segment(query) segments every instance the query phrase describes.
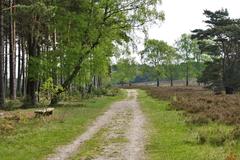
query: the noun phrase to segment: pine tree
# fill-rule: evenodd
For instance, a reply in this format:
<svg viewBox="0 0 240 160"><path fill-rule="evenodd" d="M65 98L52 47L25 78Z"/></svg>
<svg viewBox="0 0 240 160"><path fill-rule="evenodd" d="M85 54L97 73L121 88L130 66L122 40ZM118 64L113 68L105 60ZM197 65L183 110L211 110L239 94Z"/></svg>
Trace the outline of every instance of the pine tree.
<svg viewBox="0 0 240 160"><path fill-rule="evenodd" d="M10 42L9 44L10 50L9 48L10 54L10 98L14 100L16 99L16 66L16 25L15 21L13 17L13 14L15 14L15 0L11 0L9 1L10 13L10 23L9 28L10 26L9 38Z"/></svg>
<svg viewBox="0 0 240 160"><path fill-rule="evenodd" d="M4 37L3 26L4 24L3 17L4 19L3 14L3 0L0 0L0 108L4 108L5 106L5 93L4 76Z"/></svg>

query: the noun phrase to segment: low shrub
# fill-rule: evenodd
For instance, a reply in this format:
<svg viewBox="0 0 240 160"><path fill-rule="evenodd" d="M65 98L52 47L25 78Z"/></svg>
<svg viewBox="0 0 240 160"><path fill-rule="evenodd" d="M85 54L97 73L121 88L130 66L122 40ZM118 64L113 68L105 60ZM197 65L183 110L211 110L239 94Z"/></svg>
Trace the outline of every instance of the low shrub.
<svg viewBox="0 0 240 160"><path fill-rule="evenodd" d="M21 106L22 104L21 100L22 102L22 100L17 99L15 100L9 100L6 102L6 106L5 110L7 111L11 111L15 110Z"/></svg>
<svg viewBox="0 0 240 160"><path fill-rule="evenodd" d="M196 116L191 115L187 117L185 121L187 124L203 125L204 125L209 123L209 119L205 117L207 116L203 115L194 115Z"/></svg>
<svg viewBox="0 0 240 160"><path fill-rule="evenodd" d="M109 89L106 95L107 96L116 96L120 94L120 89L116 88L113 88Z"/></svg>
<svg viewBox="0 0 240 160"><path fill-rule="evenodd" d="M230 153L226 158L225 160L237 160L237 156L233 153Z"/></svg>
<svg viewBox="0 0 240 160"><path fill-rule="evenodd" d="M12 132L15 128L15 124L11 121L4 119L0 119L0 136L3 136L7 134L12 133Z"/></svg>
<svg viewBox="0 0 240 160"><path fill-rule="evenodd" d="M19 112L4 112L3 116L0 117L0 136L5 136L11 134L13 134L15 129L17 125L21 124L25 124L29 123L33 118L34 120L34 114L31 112L23 112L25 113Z"/></svg>
<svg viewBox="0 0 240 160"><path fill-rule="evenodd" d="M120 89L116 88L98 88L100 89L96 89L93 91L93 95L100 96L98 97L103 96L116 96L120 93Z"/></svg>
<svg viewBox="0 0 240 160"><path fill-rule="evenodd" d="M232 131L229 136L229 139L234 140L236 140L240 139L240 126L236 126L238 127L235 127Z"/></svg>
<svg viewBox="0 0 240 160"><path fill-rule="evenodd" d="M233 129L234 128L225 126L218 124L210 124L206 126L198 127L196 130L197 134L196 139L198 144L202 144L207 143L214 146L221 146L225 145L226 142L231 142L236 139L231 138L231 135L233 131Z"/></svg>
<svg viewBox="0 0 240 160"><path fill-rule="evenodd" d="M146 87L137 87L147 91L149 95L155 98L162 100L166 100L171 102L173 109L179 110L183 110L187 112L189 117L193 119L188 122L199 123L197 122L204 123L210 120L211 121L220 122L229 125L233 125L240 124L240 94L230 95L216 95L210 90L204 88L198 87L152 87L148 86ZM203 119L206 118L206 120Z"/></svg>

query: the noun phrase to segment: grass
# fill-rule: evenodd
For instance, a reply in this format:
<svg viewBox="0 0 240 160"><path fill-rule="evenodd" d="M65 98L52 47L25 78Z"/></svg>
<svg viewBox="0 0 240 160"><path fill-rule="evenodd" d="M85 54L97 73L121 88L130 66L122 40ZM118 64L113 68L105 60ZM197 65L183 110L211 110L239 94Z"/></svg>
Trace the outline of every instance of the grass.
<svg viewBox="0 0 240 160"><path fill-rule="evenodd" d="M106 132L105 129L101 129L93 138L84 143L85 144L81 146L81 148L77 154L72 156L71 159L71 160L88 159L93 159L95 156L100 154L102 150L103 141L102 141L104 138L104 133Z"/></svg>
<svg viewBox="0 0 240 160"><path fill-rule="evenodd" d="M25 122L22 122L14 126L14 130L8 135L0 135L0 154L1 160L36 160L41 159L54 152L54 149L60 145L66 144L73 140L77 136L84 132L89 124L98 116L106 110L110 104L125 97L125 94L120 96L112 97L95 98L90 100L83 101L83 105L64 105L64 107L60 107L55 110L54 116L49 119L41 120L43 119L32 119ZM19 110L16 112L32 112L32 110Z"/></svg>
<svg viewBox="0 0 240 160"><path fill-rule="evenodd" d="M237 141L234 141L234 144L231 144L231 141L225 141L222 145L218 145L218 141L221 137L219 138L217 137L225 134L219 134L219 130L220 132L228 134L233 128L230 126L211 123L204 125L200 126L196 125L189 125L185 122L185 118L180 111L170 110L169 107L168 102L164 101L160 101L153 98L147 95L145 91L139 90L139 100L143 111L146 115L149 123L147 127L148 133L148 141L146 147L147 158L148 156L150 160L230 160L231 158L236 159L233 153L237 152L239 146ZM205 136L206 142L202 143L199 143L199 139L201 136ZM227 158L225 157L230 156Z"/></svg>

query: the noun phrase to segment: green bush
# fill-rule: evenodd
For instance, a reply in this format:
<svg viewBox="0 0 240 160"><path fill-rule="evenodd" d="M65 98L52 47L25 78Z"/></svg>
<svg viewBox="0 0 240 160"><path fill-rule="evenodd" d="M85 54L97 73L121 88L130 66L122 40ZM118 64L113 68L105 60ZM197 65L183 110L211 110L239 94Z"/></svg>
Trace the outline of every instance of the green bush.
<svg viewBox="0 0 240 160"><path fill-rule="evenodd" d="M209 123L209 120L206 116L202 115L190 115L192 116L188 116L185 121L186 123L192 125L190 124L199 125L204 125Z"/></svg>
<svg viewBox="0 0 240 160"><path fill-rule="evenodd" d="M119 95L120 91L120 89L116 88L101 88L93 90L93 94L97 96L115 96Z"/></svg>
<svg viewBox="0 0 240 160"><path fill-rule="evenodd" d="M217 146L221 146L225 144L225 142L229 141L230 140L229 136L231 135L232 129L225 126L218 125L218 126L214 124L214 125L209 124L211 125L200 127L197 131L197 135L196 140L197 138L197 143L200 144L209 143L211 145Z"/></svg>

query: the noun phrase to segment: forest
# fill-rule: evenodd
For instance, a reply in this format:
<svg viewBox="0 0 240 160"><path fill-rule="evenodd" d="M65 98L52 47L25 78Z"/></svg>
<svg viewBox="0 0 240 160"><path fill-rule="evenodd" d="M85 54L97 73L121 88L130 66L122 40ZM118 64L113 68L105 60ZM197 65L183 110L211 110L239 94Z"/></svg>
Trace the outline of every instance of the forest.
<svg viewBox="0 0 240 160"><path fill-rule="evenodd" d="M57 1L18 1L14 0L6 1L1 1L1 53L1 101L1 108L4 108L6 96L13 100L19 97L25 97L24 104L26 107L36 105L39 100L39 94L42 86L49 78L56 91L52 91L51 104L57 103L58 99L62 92L68 91L91 92L92 88L96 88L104 83L107 84L111 70L111 63L110 59L115 53L119 45L130 42L130 33L135 28L140 28L146 21L157 21L163 18L162 13L156 11L156 6L158 1L105 1L70 1L68 0L59 2Z"/></svg>
<svg viewBox="0 0 240 160"><path fill-rule="evenodd" d="M160 8L165 4L160 0L10 0L0 0L0 159L9 160L149 160L238 160L240 156L240 99L239 95L240 85L240 19L231 15L232 8L223 7L216 10L209 9L207 3L201 11L201 15L204 19L201 23L204 27L188 28L190 32L181 32L181 27L172 26L180 34L169 33L175 40L171 42L159 33L170 18L168 10ZM187 26L186 21L192 21L182 16L183 25ZM161 37L157 39L151 32ZM182 6L177 7L187 7L184 1ZM170 2L172 6L178 2ZM178 22L178 17L173 21ZM219 4L224 5L223 0Z"/></svg>

